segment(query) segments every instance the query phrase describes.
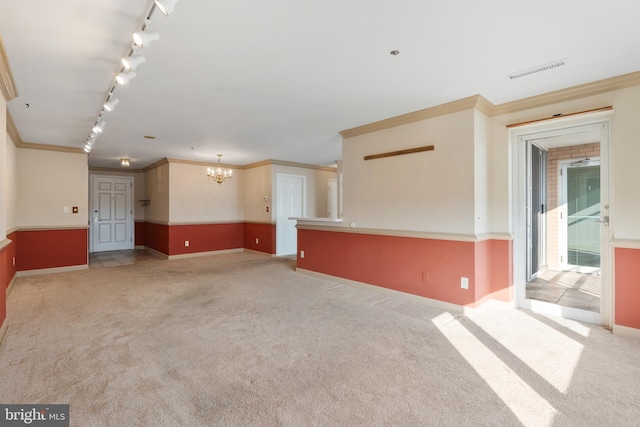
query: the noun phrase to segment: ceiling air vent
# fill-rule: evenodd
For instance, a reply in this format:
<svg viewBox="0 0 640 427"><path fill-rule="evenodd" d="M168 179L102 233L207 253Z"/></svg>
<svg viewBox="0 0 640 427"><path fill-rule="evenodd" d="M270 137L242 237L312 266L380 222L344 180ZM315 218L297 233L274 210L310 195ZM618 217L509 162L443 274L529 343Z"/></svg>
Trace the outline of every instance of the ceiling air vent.
<svg viewBox="0 0 640 427"><path fill-rule="evenodd" d="M510 74L507 77L510 79L514 79L533 74L543 71L559 67L565 65L566 59L567 58L559 60L553 62L538 66Z"/></svg>

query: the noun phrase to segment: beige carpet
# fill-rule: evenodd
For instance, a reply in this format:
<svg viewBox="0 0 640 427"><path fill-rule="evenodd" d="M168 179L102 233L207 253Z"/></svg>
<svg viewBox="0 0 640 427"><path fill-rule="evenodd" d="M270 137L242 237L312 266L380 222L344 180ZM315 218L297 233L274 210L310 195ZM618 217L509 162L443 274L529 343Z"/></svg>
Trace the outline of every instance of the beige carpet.
<svg viewBox="0 0 640 427"><path fill-rule="evenodd" d="M297 274L294 261L243 253L167 261L152 261L131 265L17 279L8 299L8 330L0 349L0 403L70 403L72 426L207 426L211 425L292 426L410 426L425 425L638 426L640 418L640 342L610 334L596 326L512 310L487 310L470 317L455 316L429 306L371 290L350 287Z"/></svg>

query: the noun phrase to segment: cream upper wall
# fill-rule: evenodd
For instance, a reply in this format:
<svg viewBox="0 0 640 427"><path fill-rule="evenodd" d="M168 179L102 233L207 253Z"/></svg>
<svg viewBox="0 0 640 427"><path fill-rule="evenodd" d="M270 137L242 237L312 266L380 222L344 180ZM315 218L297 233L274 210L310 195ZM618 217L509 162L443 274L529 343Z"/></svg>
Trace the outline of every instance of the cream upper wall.
<svg viewBox="0 0 640 427"><path fill-rule="evenodd" d="M91 182L91 176L104 176L127 177L133 178L133 184L134 195L133 193L134 219L137 221L144 221L146 214L146 208L140 200L146 199L145 174L144 172L129 172L90 170L89 173L89 182Z"/></svg>
<svg viewBox="0 0 640 427"><path fill-rule="evenodd" d="M3 94L0 91L0 246L6 237L7 225L7 210L9 207L7 199L7 149L6 147L9 141L6 131L6 101Z"/></svg>
<svg viewBox="0 0 640 427"><path fill-rule="evenodd" d="M9 231L18 227L17 216L17 208L18 204L17 193L17 184L18 180L17 173L17 149L9 135L7 135L6 150L6 199L6 230Z"/></svg>
<svg viewBox="0 0 640 427"><path fill-rule="evenodd" d="M29 149L17 148L17 183L18 227L44 227L71 226L88 227L88 175L87 154L79 154ZM78 214L64 213L64 207L69 207L71 212L72 206L76 206L80 209Z"/></svg>
<svg viewBox="0 0 640 427"><path fill-rule="evenodd" d="M474 147L475 131L474 126L475 110L471 109L354 137L343 140L343 226L355 222L355 227L364 228L471 234L474 230ZM417 147L435 145L434 151L403 155L364 161L364 156Z"/></svg>
<svg viewBox="0 0 640 427"><path fill-rule="evenodd" d="M169 164L167 163L146 172L144 181L145 185L145 199L150 200L150 204L145 209L145 220L154 222L165 223L169 223Z"/></svg>
<svg viewBox="0 0 640 427"><path fill-rule="evenodd" d="M276 198L277 190L277 174L286 174L304 176L306 177L306 217L327 217L327 178L337 178L337 172L331 172L318 169L273 164L272 168L272 193ZM272 211L272 221L276 222L277 215L275 207ZM277 206L277 203L273 203L273 207Z"/></svg>
<svg viewBox="0 0 640 427"><path fill-rule="evenodd" d="M244 219L249 222L268 223L272 223L272 165L269 164L247 169L243 171L244 175L244 189L243 193L244 205ZM267 200L264 199L266 195ZM269 210L267 213L267 206Z"/></svg>
<svg viewBox="0 0 640 427"><path fill-rule="evenodd" d="M551 116L558 113L568 113L598 108L611 105L615 109L609 117L611 121L609 150L610 158L610 176L611 234L613 239L625 239L640 240L640 223L638 219L640 210L640 180L637 174L637 160L640 156L640 86L628 88L511 114L493 117L491 121L490 174L489 185L491 189L491 204L490 208L491 228L493 232L509 232L513 230L510 224L510 204L512 180L512 152L514 145L510 140L510 133L505 125ZM540 125L546 128L552 126L562 127L578 120L584 120L584 116L580 118L566 118ZM539 126L530 126L526 129L536 130ZM602 121L607 116L598 115Z"/></svg>
<svg viewBox="0 0 640 427"><path fill-rule="evenodd" d="M243 212L244 202L243 195L244 183L244 171L235 169L231 180L218 184L206 176L206 167L198 165L170 162L169 167L169 223L205 223L228 222L240 222L244 220Z"/></svg>
<svg viewBox="0 0 640 427"><path fill-rule="evenodd" d="M475 205L474 209L475 219L475 233L479 234L490 233L490 228L489 208L490 200L490 188L488 187L489 165L489 143L490 119L484 114L476 110L474 112L474 144L475 148L474 169L474 183Z"/></svg>

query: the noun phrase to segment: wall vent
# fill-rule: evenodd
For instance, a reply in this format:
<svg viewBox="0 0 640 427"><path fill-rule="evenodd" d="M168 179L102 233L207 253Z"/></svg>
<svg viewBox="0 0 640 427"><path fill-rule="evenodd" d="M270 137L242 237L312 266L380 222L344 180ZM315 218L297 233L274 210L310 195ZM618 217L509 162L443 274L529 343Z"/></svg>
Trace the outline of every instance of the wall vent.
<svg viewBox="0 0 640 427"><path fill-rule="evenodd" d="M510 79L514 79L518 78L537 73L543 71L559 67L565 65L566 58L559 60L531 68L513 73L506 76Z"/></svg>

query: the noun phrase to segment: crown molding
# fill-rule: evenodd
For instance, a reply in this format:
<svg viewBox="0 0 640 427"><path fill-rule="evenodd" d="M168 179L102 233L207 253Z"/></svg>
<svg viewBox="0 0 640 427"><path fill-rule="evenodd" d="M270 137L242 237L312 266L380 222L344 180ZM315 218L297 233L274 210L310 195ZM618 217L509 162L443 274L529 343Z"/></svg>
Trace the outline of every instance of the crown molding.
<svg viewBox="0 0 640 427"><path fill-rule="evenodd" d="M345 138L349 138L365 134L395 127L440 116L441 116L474 108L479 104L480 94L436 106L397 116L357 127L341 131L340 134ZM489 102L485 100L487 102L482 102L482 109L485 110Z"/></svg>
<svg viewBox="0 0 640 427"><path fill-rule="evenodd" d="M498 116L550 105L640 85L640 71L630 73L546 93L506 103L495 105L481 95L475 95L470 97L398 116L349 129L340 132L343 138L347 138L378 131L427 119L462 111L473 108L490 117Z"/></svg>
<svg viewBox="0 0 640 427"><path fill-rule="evenodd" d="M0 36L0 89L6 101L10 101L19 95L18 94L17 90L13 76L9 63L4 44Z"/></svg>
<svg viewBox="0 0 640 427"><path fill-rule="evenodd" d="M143 168L143 170L145 173L157 168L158 168L169 163L169 159L168 158L164 158L150 165Z"/></svg>
<svg viewBox="0 0 640 427"><path fill-rule="evenodd" d="M70 153L87 155L83 149L70 147L53 145L32 143L28 142L22 142L17 145L18 148L39 150L61 152L65 152Z"/></svg>
<svg viewBox="0 0 640 427"><path fill-rule="evenodd" d="M16 147L18 147L22 144L24 144L17 128L7 107L6 112L6 128L7 133L10 137Z"/></svg>
<svg viewBox="0 0 640 427"><path fill-rule="evenodd" d="M99 167L94 167L90 166L89 169L90 172L108 172L129 173L142 173L145 171L142 169L134 169L126 168L128 169L121 168Z"/></svg>

